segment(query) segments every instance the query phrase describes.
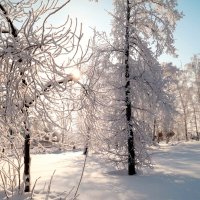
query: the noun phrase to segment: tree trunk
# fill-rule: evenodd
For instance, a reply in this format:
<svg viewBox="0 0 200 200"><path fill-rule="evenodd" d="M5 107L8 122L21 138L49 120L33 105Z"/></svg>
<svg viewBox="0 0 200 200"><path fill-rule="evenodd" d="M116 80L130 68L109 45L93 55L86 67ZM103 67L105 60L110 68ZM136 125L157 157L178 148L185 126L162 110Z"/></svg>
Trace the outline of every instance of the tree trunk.
<svg viewBox="0 0 200 200"><path fill-rule="evenodd" d="M186 141L188 141L188 131L187 124L187 120L186 116L184 116L184 120L185 132ZM184 115L185 115L185 114L184 113Z"/></svg>
<svg viewBox="0 0 200 200"><path fill-rule="evenodd" d="M156 119L154 117L153 126L153 138L152 136L153 143L156 139Z"/></svg>
<svg viewBox="0 0 200 200"><path fill-rule="evenodd" d="M31 185L30 179L31 181L30 172L30 165L31 161L30 154L30 133L29 120L28 109L29 107L25 108L22 111L25 116L24 127L25 131L24 148L24 192L30 192L30 183Z"/></svg>
<svg viewBox="0 0 200 200"><path fill-rule="evenodd" d="M24 192L30 192L30 160L31 162L30 157L30 135L29 133L25 135L24 146L24 182L25 186L24 188Z"/></svg>
<svg viewBox="0 0 200 200"><path fill-rule="evenodd" d="M130 75L129 56L129 35L130 17L130 4L129 0L127 0L126 21L126 25L125 44L125 78L126 82L125 89L125 96L126 114L127 125L128 143L128 173L129 175L133 175L136 174L135 165L135 156L134 137L132 125L132 112L130 96Z"/></svg>
<svg viewBox="0 0 200 200"><path fill-rule="evenodd" d="M197 138L198 142L199 140L199 136L198 129L197 120L196 111L194 105L195 104L191 104L193 105L194 116L195 126Z"/></svg>
<svg viewBox="0 0 200 200"><path fill-rule="evenodd" d="M180 95L180 100L182 105L183 111L184 124L185 132L185 136L187 142L188 140L188 132L187 121L187 117L186 106L188 105L185 105L182 95L179 88L178 87L179 97Z"/></svg>

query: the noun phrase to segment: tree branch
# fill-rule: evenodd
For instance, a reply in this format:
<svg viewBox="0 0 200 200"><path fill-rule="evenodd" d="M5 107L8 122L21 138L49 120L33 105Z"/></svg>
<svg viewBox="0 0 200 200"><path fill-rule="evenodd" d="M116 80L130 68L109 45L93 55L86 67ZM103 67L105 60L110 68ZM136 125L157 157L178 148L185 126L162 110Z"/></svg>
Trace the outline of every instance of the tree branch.
<svg viewBox="0 0 200 200"><path fill-rule="evenodd" d="M0 5L0 9L3 13L11 29L11 34L14 35L12 36L16 38L18 34L17 31L17 30L14 26L11 20L8 16L8 14L6 10L5 9L1 3Z"/></svg>

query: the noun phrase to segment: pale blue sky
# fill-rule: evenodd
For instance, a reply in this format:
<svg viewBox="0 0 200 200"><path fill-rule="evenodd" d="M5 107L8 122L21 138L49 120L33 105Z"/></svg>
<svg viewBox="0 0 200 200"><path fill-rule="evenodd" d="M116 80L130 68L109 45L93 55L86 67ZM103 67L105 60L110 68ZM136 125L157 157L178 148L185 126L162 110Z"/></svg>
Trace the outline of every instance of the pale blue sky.
<svg viewBox="0 0 200 200"><path fill-rule="evenodd" d="M179 67L183 66L187 63L190 62L191 57L195 54L200 54L200 0L178 0L178 9L182 11L184 11L183 12L185 16L178 22L176 30L174 34L175 40L175 45L177 49L177 53L179 54L179 58L174 58L167 56L162 56L162 60L165 61L171 61Z"/></svg>
<svg viewBox="0 0 200 200"><path fill-rule="evenodd" d="M172 62L178 67L184 66L186 63L190 62L190 58L195 54L200 54L200 0L178 0L178 9L183 12L185 16L178 22L176 30L174 34L175 40L175 45L177 49L177 53L179 54L179 58L174 58L170 56L163 55L160 59L160 61L167 62ZM112 10L112 0L101 0L97 3L86 0L71 0L71 1L65 10L64 15L69 14L73 17L77 17L79 22L82 21L85 28L85 35L89 35L90 32L88 26L95 27L99 30L104 31L109 31L111 27L111 17L107 14L105 10Z"/></svg>

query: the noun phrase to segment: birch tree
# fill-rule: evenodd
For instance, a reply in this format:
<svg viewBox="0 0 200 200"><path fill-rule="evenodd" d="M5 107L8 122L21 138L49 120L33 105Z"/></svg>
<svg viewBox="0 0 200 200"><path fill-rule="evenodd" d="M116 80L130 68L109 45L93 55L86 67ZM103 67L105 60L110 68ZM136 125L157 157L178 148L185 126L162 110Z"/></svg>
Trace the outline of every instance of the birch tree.
<svg viewBox="0 0 200 200"><path fill-rule="evenodd" d="M115 163L124 163L128 162L128 174L132 175L136 173L136 167L143 165L149 165L148 156L145 150L146 143L150 132L149 118L153 123L153 109L156 104L167 109L168 95L164 92L165 82L162 78L163 73L157 59L162 53L166 52L174 54L175 52L173 33L177 21L181 18L181 14L176 9L176 0L170 0L166 1L160 0L113 0L114 12L110 13L113 17L111 36L110 38L104 34L97 33L95 40L96 46L96 59L94 63L101 77L95 88L99 91L100 107L98 112L100 116L101 136L108 143L103 146L109 154L110 159L115 158Z"/></svg>
<svg viewBox="0 0 200 200"><path fill-rule="evenodd" d="M179 113L178 119L179 123L178 127L179 131L179 132L184 133L184 137L186 141L188 141L192 135L194 136L195 135L191 132L196 132L197 138L198 138L197 113L198 104L198 100L196 91L197 91L195 87L193 87L193 75L188 70L184 69L185 70L180 70L177 77L176 92L175 90L176 98L176 104L177 110ZM194 107L195 103L197 105ZM195 127L191 127L193 126L193 123Z"/></svg>
<svg viewBox="0 0 200 200"><path fill-rule="evenodd" d="M198 123L200 108L200 56L198 55L194 55L191 60L191 62L186 65L186 69L190 75L190 81L191 87L189 96L190 96L192 111L194 118L194 123L197 140L199 140L199 123Z"/></svg>
<svg viewBox="0 0 200 200"><path fill-rule="evenodd" d="M32 111L36 112L38 117L48 117L48 108L46 106L59 101L59 94L65 92L67 102L72 102L77 95L73 88L76 81L76 77L72 75L72 69L81 69L83 63L87 61L86 55L87 49L83 50L81 46L82 32L82 25L78 26L77 20L73 22L67 15L63 23L56 26L50 24L51 18L57 14L60 10L65 8L70 1L62 1L51 0L47 1L27 0L23 0L18 2L3 0L0 4L0 53L1 109L1 127L6 133L10 129L15 129L15 131L24 137L24 192L30 192L30 149L31 131L29 116ZM78 109L76 103L69 106L69 110ZM62 58L63 62L59 62Z"/></svg>
<svg viewBox="0 0 200 200"><path fill-rule="evenodd" d="M172 65L172 63L162 63L161 65L163 72L163 81L165 82L165 86L163 89L167 95L168 99L168 107L166 110L165 107L159 108L161 107L159 107L154 110L158 112L158 114L156 116L156 124L155 124L157 131L156 137L159 141L159 137L158 134L161 133L163 137L167 139L168 138L166 134L168 134L174 132L176 122L175 120L178 114L176 104L176 100L177 96L176 91L177 93L178 75L180 70L175 66Z"/></svg>
<svg viewBox="0 0 200 200"><path fill-rule="evenodd" d="M191 63L188 64L188 68L190 68L192 73L193 73L193 77L194 77L193 81L196 87L196 93L198 101L199 104L200 102L200 55L194 55L191 60L192 60Z"/></svg>

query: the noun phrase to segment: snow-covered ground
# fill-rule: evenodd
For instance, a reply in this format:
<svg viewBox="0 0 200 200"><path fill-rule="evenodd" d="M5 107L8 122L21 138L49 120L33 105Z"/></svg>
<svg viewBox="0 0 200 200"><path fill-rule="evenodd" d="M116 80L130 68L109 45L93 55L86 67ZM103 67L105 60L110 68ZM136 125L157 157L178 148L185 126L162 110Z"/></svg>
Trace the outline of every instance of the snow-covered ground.
<svg viewBox="0 0 200 200"><path fill-rule="evenodd" d="M87 160L85 172L78 193L78 200L200 200L200 142L189 142L170 145L161 144L159 148L156 147L151 150L152 154L152 158L155 165L153 169L146 171L143 175L128 176L123 172L116 171L96 154L89 154ZM84 160L84 157L81 152L64 152L66 153L48 154L32 155L32 165L31 169L32 177L32 185L39 176L34 192L35 194L33 199L38 200L45 200L45 194L48 189L49 182L52 174L56 169L51 185L49 199L57 200L71 192L67 199L72 199L79 181ZM15 197L14 200L29 199L21 196L19 198ZM0 200L1 196L4 192L0 192Z"/></svg>

